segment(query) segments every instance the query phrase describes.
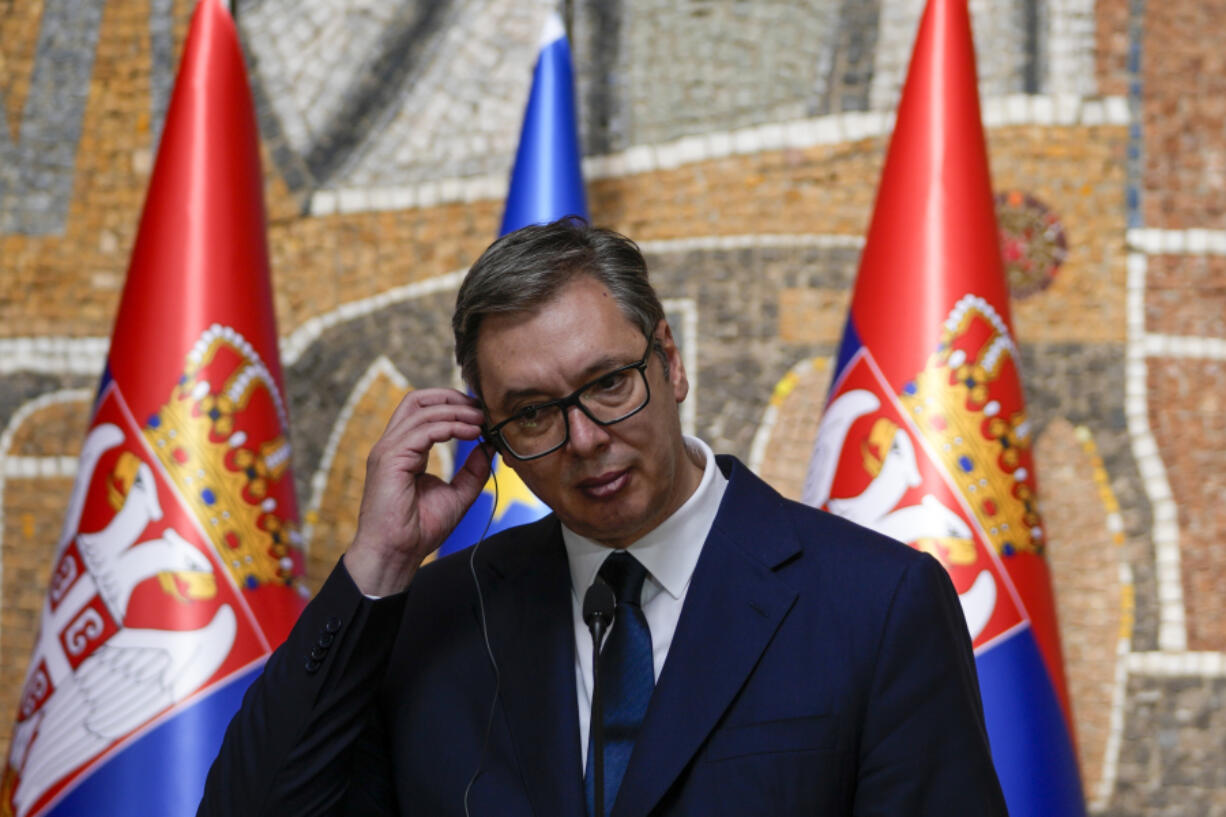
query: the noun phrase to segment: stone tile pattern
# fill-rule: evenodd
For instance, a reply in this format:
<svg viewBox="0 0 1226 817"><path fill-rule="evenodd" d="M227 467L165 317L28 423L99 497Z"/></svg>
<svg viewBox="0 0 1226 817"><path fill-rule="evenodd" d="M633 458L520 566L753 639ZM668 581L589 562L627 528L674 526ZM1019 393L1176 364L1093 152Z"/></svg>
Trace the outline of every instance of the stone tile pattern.
<svg viewBox="0 0 1226 817"><path fill-rule="evenodd" d="M508 173L514 155L542 27L552 3L538 0L528 3L505 0L459 0L431 3L390 3L367 0L330 0L309 4L280 0L265 0L240 18L265 100L272 107L289 148L306 163L315 186L388 186L432 178Z"/></svg>
<svg viewBox="0 0 1226 817"><path fill-rule="evenodd" d="M779 409L758 469L759 475L787 498L800 502L814 445L816 441L820 417L828 394L833 373L834 358L822 356L795 365L780 384L786 382L786 386L777 386L770 402Z"/></svg>
<svg viewBox="0 0 1226 817"><path fill-rule="evenodd" d="M63 229L74 187L74 156L83 132L82 112L90 95L96 47L103 13L101 0L43 0L41 9L29 2L5 24L6 33L29 36L38 20L36 47L32 53L20 44L14 48L14 67L0 71L0 92L12 93L12 100L0 99L0 233L57 234ZM133 7L128 16L139 16L139 11ZM4 81L9 75L17 79L10 84Z"/></svg>
<svg viewBox="0 0 1226 817"><path fill-rule="evenodd" d="M885 146L881 138L859 141L854 151L832 146L722 158L645 176L599 180L589 185L589 209L640 240L754 232L864 234L876 183ZM282 333L292 332L313 316L401 285L467 267L497 231L503 208L499 201L313 218L292 217L297 205L275 175L267 183L270 259L277 288L275 304ZM1001 187L1027 186L1059 213L1070 237L1070 254L1051 288L1015 308L1018 331L1037 337L1096 339L1123 338L1122 215L1112 204L1122 196L1122 176L1111 158L1121 150L1121 128L1104 126L1053 129L1024 126L993 130L991 147ZM62 241L31 240L21 236L0 237L11 253L0 254L0 271L12 270L18 286L0 291L0 335L49 334L108 335L143 194L137 190L111 191L100 185L86 188L75 204L83 213ZM146 179L112 170L110 179L135 187ZM1102 173L1091 179L1085 169L1101 165ZM1103 236L1098 242L1080 241L1086 235Z"/></svg>
<svg viewBox="0 0 1226 817"><path fill-rule="evenodd" d="M1087 429L1103 462L1110 490L1119 505L1124 538L1120 560L1131 569L1135 593L1132 644L1133 651L1156 651L1159 613L1153 549L1149 538L1153 521L1144 487L1138 475L1121 401L1125 385L1125 364L1120 347L1109 344L1027 343L1023 336L1022 368L1028 415L1036 431L1036 447L1042 439L1046 427L1053 422L1067 422ZM1049 478L1041 462L1036 466L1041 502L1047 502ZM1073 623L1066 619L1062 626L1067 630ZM1050 534L1058 538L1061 534L1053 529Z"/></svg>
<svg viewBox="0 0 1226 817"><path fill-rule="evenodd" d="M686 134L839 111L894 108L906 68L922 3L918 0L787 2L776 0L754 3L675 3L664 0L618 0L612 3L576 3L575 12L576 43L585 44L601 36L617 54L610 64L593 55L603 70L596 74L579 69L579 98L596 101L597 118L583 123L587 150L605 151L674 138ZM1093 30L1093 19L1080 0L1056 4L1041 32L1026 20L1025 4L1009 0L976 0L972 5L977 42L993 44L978 48L982 92L994 95L1027 89L1027 73L1052 77L1058 90L1067 91L1068 64L1092 68L1092 58L1071 49L1084 45L1086 29ZM1033 64L1042 58L1040 44L1051 38L1051 70Z"/></svg>
<svg viewBox="0 0 1226 817"><path fill-rule="evenodd" d="M1050 0L1035 18L1017 0L973 0L983 85L989 94L1017 91L1130 94L1129 60L1142 69L1136 133L1119 126L1004 126L989 133L997 187L1032 192L1061 216L1071 253L1050 287L1013 305L1030 411L1041 446L1040 479L1076 505L1050 510L1058 560L1057 585L1070 659L1092 669L1072 680L1087 779L1093 781L1102 709L1076 702L1104 696L1102 644L1112 606L1097 513L1080 482L1086 464L1067 438L1068 425L1089 430L1121 509L1123 541L1115 552L1132 573L1136 593L1133 652L1155 651L1158 614L1149 504L1124 421L1126 207L1140 184L1143 226L1219 229L1216 5ZM311 218L302 215L303 194L320 185L359 187L505 171L515 142L544 3L474 2L376 4L357 0L240 2L262 122L276 124L266 155L269 230L281 332L286 337L339 308L468 266L498 229L501 201ZM0 338L103 337L109 333L154 154L168 48L179 49L191 0L33 1L0 8L0 281ZM694 248L651 255L663 295L689 297L696 305L698 431L718 448L747 457L776 384L799 364L834 352L859 251L747 244L742 250L700 249L705 238L762 234L864 234L886 140L871 137L835 145L736 156L593 182L589 197L594 218L643 239L695 239ZM687 132L723 133L754 122L893 104L910 47L919 0L675 4L649 0L573 3L585 145L609 152ZM315 540L314 581L343 545L364 446L381 428L392 385L378 380L347 414L342 409L380 353L412 384L454 383L447 323L452 291L361 308L316 336L286 366L299 497L309 498L326 442L339 423L343 442L327 473ZM71 479L9 474L10 457L55 458L78 451L87 405L55 405L8 426L30 401L62 389L93 389L97 374L68 374L0 360L0 488L0 713L14 711ZM1148 358L1150 417L1179 512L1190 647L1223 650L1222 611L1212 588L1222 575L1220 510L1222 451L1220 361ZM1118 782L1107 813L1226 816L1221 678L1136 674L1128 682ZM1197 256L1154 257L1144 298L1146 331L1215 336L1218 261ZM762 468L784 489L802 479L810 438ZM812 409L781 411L768 459L787 435L814 434ZM47 75L81 103L77 128L62 108L39 112ZM763 42L778 50L814 19L828 21L793 54L760 52ZM301 91L297 117L320 116L313 131L273 106ZM823 394L819 376L798 384L793 396ZM1092 12L1096 24L1091 55L1083 22ZM263 50L288 42L307 57ZM1127 176L1130 146L1141 168ZM0 718L0 746L12 724ZM35 150L43 165L21 160Z"/></svg>
<svg viewBox="0 0 1226 817"><path fill-rule="evenodd" d="M276 310L283 335L298 329L310 318L348 303L368 298L394 288L468 267L497 233L503 209L502 202L484 201L468 205L454 204L432 208L286 220L269 225L270 260L276 285Z"/></svg>
<svg viewBox="0 0 1226 817"><path fill-rule="evenodd" d="M1034 19L1027 22L1036 28L1036 65L1031 69L1038 86L1049 93L1068 93L1082 95L1094 95L1103 91L1096 78L1096 6L1102 5L1102 0L1047 0L1049 2L1023 5L1023 20L1033 13Z"/></svg>
<svg viewBox="0 0 1226 817"><path fill-rule="evenodd" d="M1226 594L1223 590L1223 579L1226 575L1226 506L1222 501L1226 488L1226 361L1188 360L1167 360L1149 369L1151 418L1154 434L1165 460L1173 495L1177 498L1181 543L1181 563L1185 604L1187 609L1189 650L1226 651Z"/></svg>
<svg viewBox="0 0 1226 817"><path fill-rule="evenodd" d="M1040 507L1049 537L1046 552L1061 629L1065 671L1075 727L1075 735L1082 774L1087 790L1095 790L1103 775L1108 745L1120 636L1130 634L1132 609L1127 609L1120 581L1121 549L1108 529L1107 510L1095 484L1095 463L1071 423L1060 417L1049 423L1035 443L1036 472L1040 479Z"/></svg>
<svg viewBox="0 0 1226 817"><path fill-rule="evenodd" d="M779 290L785 286L826 285L851 277L859 253L818 248L768 248L727 251L695 251L647 255L653 281L661 296L693 298L698 307L698 380L702 390L693 396L697 403L697 429L713 448L747 459L754 434L775 385L794 364L817 354L831 355L834 341L819 344L782 342L779 337Z"/></svg>
<svg viewBox="0 0 1226 817"><path fill-rule="evenodd" d="M1165 5L1145 4L1143 18L1131 4L1129 60L1137 72L1136 170L1133 174L1140 222L1146 227L1173 230L1221 230L1226 222L1226 177L1223 164L1222 54L1205 32L1220 23L1221 7L1178 0ZM1226 561L1226 520L1221 501L1226 460L1226 420L1221 401L1226 363L1219 355L1205 354L1188 358L1150 357L1147 361L1148 420L1163 461L1177 513L1180 568L1189 650L1222 651L1226 646L1221 585ZM1155 683L1131 678L1119 783L1113 803L1119 814L1226 814L1226 747L1223 740L1223 679L1176 676ZM1226 339L1221 258L1197 253L1185 242L1186 254L1147 256L1142 318L1145 331L1189 338L1201 346Z"/></svg>
<svg viewBox="0 0 1226 817"><path fill-rule="evenodd" d="M1153 228L1226 228L1226 148L1223 135L1226 130L1226 54L1205 32L1221 27L1226 19L1226 8L1217 3L1205 3L1194 0L1170 0L1159 5L1147 4L1140 58L1143 93L1141 120L1144 146L1142 203L1145 226Z"/></svg>
<svg viewBox="0 0 1226 817"><path fill-rule="evenodd" d="M647 180L640 177L600 180L589 184L590 209L640 240L683 237L701 230L715 235L753 232L863 234L867 228L885 147L884 139L858 141L853 151L841 146L823 146L718 159L654 173ZM1103 126L1052 129L1022 126L995 129L990 133L990 151L998 188L1030 190L1058 213L1070 240L1069 254L1050 288L1013 306L1017 335L1037 340L1125 340L1125 265L1123 200L1125 180L1122 169L1123 128ZM853 270L833 288L845 291L850 286ZM826 293L797 298L834 297Z"/></svg>
<svg viewBox="0 0 1226 817"><path fill-rule="evenodd" d="M1221 762L1226 751L1223 744L1226 727L1226 679L1183 677L1157 679L1133 676L1128 683L1125 709L1129 714L1124 730L1116 794L1107 813L1113 817L1165 817L1177 815L1226 815L1226 763Z"/></svg>
<svg viewBox="0 0 1226 817"><path fill-rule="evenodd" d="M819 72L824 70L826 74L824 82L820 73L815 87L816 97L810 106L810 112L818 114L866 110L870 105L871 78L874 74L881 6L876 0L843 0L840 6L840 16L836 23L836 40L822 51L819 58Z"/></svg>
<svg viewBox="0 0 1226 817"><path fill-rule="evenodd" d="M74 375L51 374L38 372L19 371L8 375L0 375L0 432L8 426L16 412L35 398L66 389L97 388L98 376L85 377ZM0 457L7 455L32 455L44 453L25 441L34 440L56 440L55 435L48 435L38 431L14 428L15 445L8 451L0 452ZM63 452L51 450L45 453L56 454Z"/></svg>
<svg viewBox="0 0 1226 817"><path fill-rule="evenodd" d="M837 42L839 1L801 2L797 0L765 0L753 3L668 2L664 0L625 0L624 53L626 74L627 144L656 142L711 129L715 121L723 127L792 119L806 115L819 84L828 82L822 58Z"/></svg>
<svg viewBox="0 0 1226 817"><path fill-rule="evenodd" d="M260 120L283 140L286 150L274 152L292 188L300 194L318 186L387 186L431 178L506 173L513 155L541 23L552 4L543 0L527 4L498 0L457 0L435 3L379 3L368 0L318 0L304 4L278 0L242 4L240 18L258 97L267 108ZM597 118L581 123L587 146L608 150L683 134L835 111L893 107L908 58L920 7L917 0L796 2L675 4L658 0L620 0L607 5L576 4L572 19L579 44L579 99L597 100ZM973 5L977 38L994 46L980 49L980 73L984 94L1043 88L1034 77L1051 77L1051 90L1068 91L1064 77L1092 75L1069 69L1085 59L1086 0L1059 0L1035 19L1018 0L977 0ZM183 0L156 0L145 32L153 63L151 116L155 135L164 112L171 45L168 16L184 19ZM73 128L50 132L68 152L76 145ZM594 63L605 69L599 77L584 73ZM593 54L615 50L615 62ZM50 9L67 0L46 0Z"/></svg>
<svg viewBox="0 0 1226 817"><path fill-rule="evenodd" d="M13 9L0 19L0 41L5 45L0 51L0 87L4 102L4 118L11 130L19 126L32 79L42 8L42 2L30 2ZM11 138L12 133L0 134L0 138Z"/></svg>
<svg viewBox="0 0 1226 817"><path fill-rule="evenodd" d="M245 9L241 18L261 100L271 109L288 152L276 154L293 188L402 185L430 178L506 173L513 157L541 24L553 4L547 0L454 0L437 3L376 3L369 0L318 0L310 4L264 0ZM697 133L837 111L893 108L905 73L921 5L920 0L849 0L673 3L667 0L574 3L571 16L577 63L577 96L583 103L580 126L586 152L602 152ZM1093 53L1087 50L1094 19L1084 0L1064 0L1044 5L1041 15L1019 0L975 0L972 5L978 48L982 92L995 95L1019 91L1094 92Z"/></svg>
<svg viewBox="0 0 1226 817"><path fill-rule="evenodd" d="M188 16L195 6L184 0L151 0L149 15L150 102L151 126L154 134L161 134L173 86L180 52L186 33Z"/></svg>
<svg viewBox="0 0 1226 817"><path fill-rule="evenodd" d="M579 0L571 3L570 34L574 56L574 78L579 118L581 150L584 155L603 155L627 146L627 109L625 91L628 59L624 55L625 27L627 23L624 0Z"/></svg>
<svg viewBox="0 0 1226 817"><path fill-rule="evenodd" d="M1105 95L1126 95L1129 90L1129 75L1128 66L1130 10L1133 0L1096 0L1094 7L1096 22L1094 29L1095 62L1093 72L1096 79L1099 92Z"/></svg>
<svg viewBox="0 0 1226 817"><path fill-rule="evenodd" d="M391 179L412 181L443 176L508 175L515 153L544 21L555 4L547 0L486 0L480 3L466 3L438 41L429 42L429 58L414 75L407 106L400 106L384 125L380 124L344 176L346 184L381 186Z"/></svg>
<svg viewBox="0 0 1226 817"><path fill-rule="evenodd" d="M1145 323L1148 332L1226 339L1226 257L1188 254L1175 256L1169 255L1150 256L1147 267Z"/></svg>
<svg viewBox="0 0 1226 817"><path fill-rule="evenodd" d="M845 287L825 288L801 286L786 288L779 293L779 331L781 339L790 342L814 342L821 341L834 342L839 339L851 300L851 291Z"/></svg>
<svg viewBox="0 0 1226 817"><path fill-rule="evenodd" d="M343 107L351 84L361 81L385 35L395 24L412 25L417 14L427 13L415 4L380 3L363 0L317 0L311 3L299 4L271 1L244 4L241 17L246 45L289 144L302 155L309 153L314 144L322 140L337 110ZM358 128L368 129L369 123L354 123Z"/></svg>
<svg viewBox="0 0 1226 817"><path fill-rule="evenodd" d="M38 410L16 429L5 455L14 456L43 456L70 455L75 456L88 428L89 420L89 405L77 402L53 404Z"/></svg>
<svg viewBox="0 0 1226 817"><path fill-rule="evenodd" d="M7 218L0 218L0 270L5 282L0 301L0 335L104 335L109 333L152 163L152 138L149 97L148 16L139 4L107 3L102 9L96 46L90 52L94 72L69 78L80 88L66 93L90 92L81 112L80 142L62 142L73 134L52 127L42 133L43 148L31 141L28 149L46 153L49 162L66 147L70 197L61 226L57 200L32 196L22 204L24 208L42 200L47 221L14 231ZM43 17L44 30L55 32L54 21ZM5 211L19 222L27 217L13 209ZM0 209L10 208L12 197L5 197ZM53 47L45 59L59 59ZM72 60L83 58L74 50ZM69 27L65 34L81 30Z"/></svg>

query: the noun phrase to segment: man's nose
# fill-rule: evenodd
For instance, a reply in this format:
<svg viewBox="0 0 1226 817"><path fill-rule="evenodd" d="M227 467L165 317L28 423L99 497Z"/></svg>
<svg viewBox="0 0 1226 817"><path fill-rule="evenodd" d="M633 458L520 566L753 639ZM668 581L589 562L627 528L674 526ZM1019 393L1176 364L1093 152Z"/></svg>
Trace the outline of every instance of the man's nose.
<svg viewBox="0 0 1226 817"><path fill-rule="evenodd" d="M567 407L570 436L570 446L575 453L585 455L593 452L609 442L610 436L606 428L594 422L577 406Z"/></svg>

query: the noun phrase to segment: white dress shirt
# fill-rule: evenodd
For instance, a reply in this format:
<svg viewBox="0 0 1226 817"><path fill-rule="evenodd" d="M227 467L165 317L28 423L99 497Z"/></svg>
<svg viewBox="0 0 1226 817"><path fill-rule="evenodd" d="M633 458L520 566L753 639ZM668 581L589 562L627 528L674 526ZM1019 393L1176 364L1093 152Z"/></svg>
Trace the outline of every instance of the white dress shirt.
<svg viewBox="0 0 1226 817"><path fill-rule="evenodd" d="M674 635L691 578L728 483L716 464L710 447L697 438L685 436L687 451L704 462L703 476L697 489L677 511L653 530L626 548L649 572L643 586L641 604L652 638L654 675L658 679ZM592 638L582 616L582 600L611 549L572 531L563 525L562 530L572 581L572 607L575 641L577 697L581 745L581 766L586 768L591 712L592 668Z"/></svg>

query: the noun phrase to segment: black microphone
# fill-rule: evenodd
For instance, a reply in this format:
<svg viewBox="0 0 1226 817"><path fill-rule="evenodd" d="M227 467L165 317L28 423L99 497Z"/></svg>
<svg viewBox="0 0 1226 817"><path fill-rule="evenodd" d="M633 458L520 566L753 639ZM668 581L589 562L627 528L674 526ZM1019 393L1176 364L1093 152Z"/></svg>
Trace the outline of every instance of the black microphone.
<svg viewBox="0 0 1226 817"><path fill-rule="evenodd" d="M591 740L590 747L595 756L591 759L594 789L594 817L604 817L603 709L600 680L600 649L603 638L614 618L616 599L612 590L604 580L599 577L586 591L583 606L583 618L591 633L593 644L593 683L590 724Z"/></svg>

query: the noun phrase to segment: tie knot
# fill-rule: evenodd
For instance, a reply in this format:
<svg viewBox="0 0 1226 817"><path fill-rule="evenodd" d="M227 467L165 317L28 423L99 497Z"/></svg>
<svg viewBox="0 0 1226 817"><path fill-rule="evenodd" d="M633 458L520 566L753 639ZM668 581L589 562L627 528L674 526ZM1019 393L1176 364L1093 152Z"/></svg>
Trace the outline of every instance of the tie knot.
<svg viewBox="0 0 1226 817"><path fill-rule="evenodd" d="M636 605L640 605L642 588L648 571L636 558L625 551L619 550L608 556L597 573L612 589L619 604L626 603Z"/></svg>

